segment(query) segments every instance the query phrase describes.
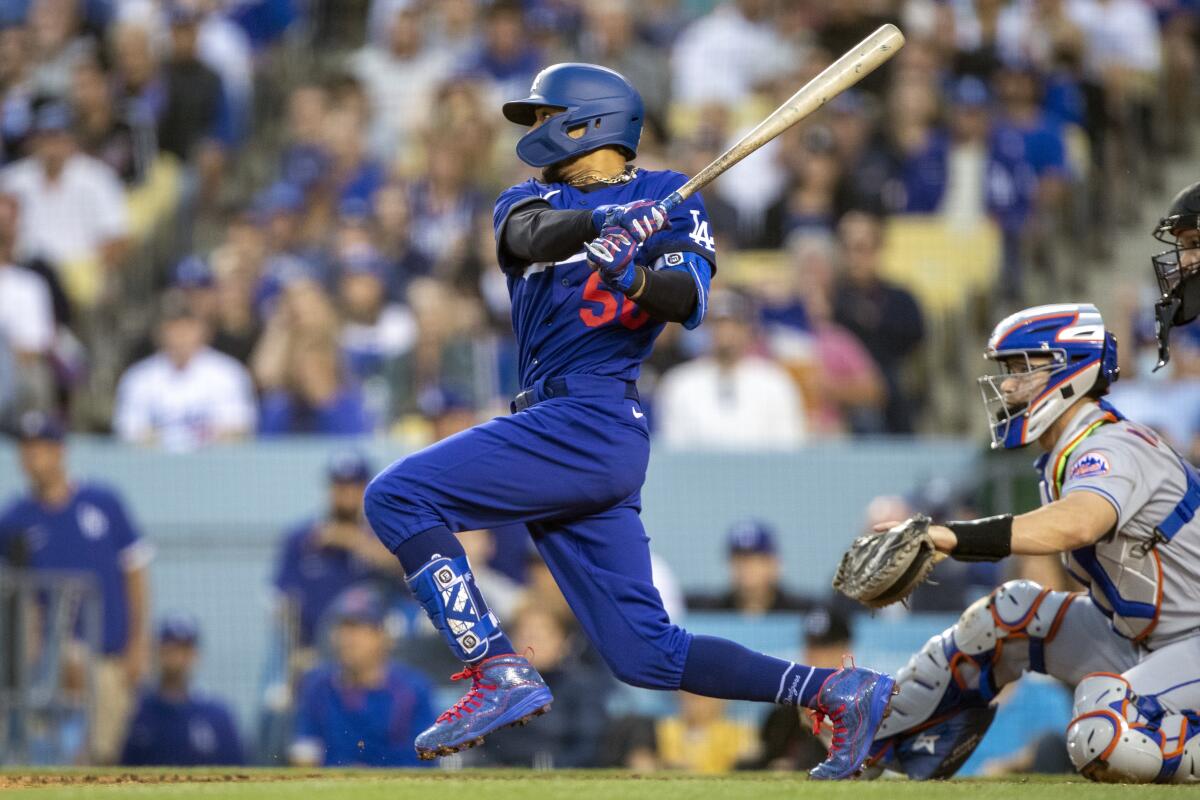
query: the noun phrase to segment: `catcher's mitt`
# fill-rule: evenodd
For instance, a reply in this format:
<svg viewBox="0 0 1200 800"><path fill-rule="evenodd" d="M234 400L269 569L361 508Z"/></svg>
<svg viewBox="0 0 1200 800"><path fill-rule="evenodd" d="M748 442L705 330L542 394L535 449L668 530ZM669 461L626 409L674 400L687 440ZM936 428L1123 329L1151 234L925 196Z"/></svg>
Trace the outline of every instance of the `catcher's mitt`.
<svg viewBox="0 0 1200 800"><path fill-rule="evenodd" d="M880 608L907 598L917 586L925 580L939 559L933 540L928 531L931 521L928 516L918 514L886 532L857 537L842 558L833 581L835 589L871 608Z"/></svg>

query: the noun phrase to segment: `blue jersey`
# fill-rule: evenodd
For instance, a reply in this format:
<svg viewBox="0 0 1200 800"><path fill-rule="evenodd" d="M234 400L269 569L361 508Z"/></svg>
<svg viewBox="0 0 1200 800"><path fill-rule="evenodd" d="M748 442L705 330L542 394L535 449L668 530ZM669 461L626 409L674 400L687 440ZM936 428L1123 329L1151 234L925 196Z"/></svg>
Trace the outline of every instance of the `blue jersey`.
<svg viewBox="0 0 1200 800"><path fill-rule="evenodd" d="M245 763L244 753L230 710L220 702L194 694L181 701L169 699L156 692L143 697L131 722L121 761L126 766L160 765L181 766L226 765L241 765Z"/></svg>
<svg viewBox="0 0 1200 800"><path fill-rule="evenodd" d="M431 766L432 762L418 760L413 745L416 735L434 722L430 682L422 675L408 668L393 664L388 667L384 686L367 690L344 687L339 681L336 670L329 668L316 669L305 678L297 710L295 735L297 742L316 746L324 753L323 766L370 766L374 767Z"/></svg>
<svg viewBox="0 0 1200 800"><path fill-rule="evenodd" d="M299 620L299 636L301 644L307 646L314 642L321 616L339 595L351 586L378 576L378 572L368 563L342 548L318 546L317 538L318 528L325 521L316 520L301 525L289 532L285 540L274 579L274 586L296 604Z"/></svg>
<svg viewBox="0 0 1200 800"><path fill-rule="evenodd" d="M634 381L664 324L653 320L632 301L608 289L588 265L583 247L579 252L557 263L520 261L499 248L500 267L506 272L512 305L512 319L518 345L521 384L526 387L543 378L571 374L593 374ZM653 235L636 251L635 262L650 269L678 269L692 274L701 300L686 327L695 327L703 319L710 278L715 269L715 245L701 197L696 193L670 213L671 227ZM504 191L497 200L493 221L498 243L511 212L538 200L560 210L590 210L602 205L629 203L641 199L662 200L686 182L686 177L674 171L639 171L630 182L585 191L563 183L545 184L532 179Z"/></svg>
<svg viewBox="0 0 1200 800"><path fill-rule="evenodd" d="M1022 227L1033 209L1040 179L1055 175L1064 176L1068 171L1065 141L1059 125L1043 115L1031 125L1025 126L1003 119L994 125L989 140L989 150L986 177L987 205L1004 231L1015 231Z"/></svg>
<svg viewBox="0 0 1200 800"><path fill-rule="evenodd" d="M126 569L144 565L150 550L140 539L121 501L112 490L93 484L84 484L75 488L68 502L57 508L46 507L32 496L21 497L0 516L0 558L37 570L72 571L91 575L99 591L102 604L102 651L107 654L120 653L125 647L128 636L128 602L125 577Z"/></svg>

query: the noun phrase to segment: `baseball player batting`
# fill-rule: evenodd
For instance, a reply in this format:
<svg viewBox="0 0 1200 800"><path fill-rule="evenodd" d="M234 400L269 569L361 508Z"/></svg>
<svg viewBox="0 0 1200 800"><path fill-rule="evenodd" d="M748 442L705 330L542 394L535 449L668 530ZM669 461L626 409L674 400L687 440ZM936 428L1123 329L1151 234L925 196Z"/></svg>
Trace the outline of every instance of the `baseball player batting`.
<svg viewBox="0 0 1200 800"><path fill-rule="evenodd" d="M999 367L999 374L979 378L995 448L1020 448L1037 443L1043 505L1028 513L927 526L936 550L963 561L997 560L1009 555L1061 555L1069 572L1088 589L1086 594L1051 591L1027 580L1009 581L968 608L955 625L931 639L896 676L901 691L880 730L873 758L918 779L950 777L973 751L994 717L993 697L1027 671L1049 674L1075 687L1073 718L1065 734L1069 755L1077 770L1092 780L1133 783L1200 781L1200 519L1200 479L1194 467L1172 450L1153 430L1126 419L1102 398L1118 376L1116 342L1094 306L1069 304L1034 307L1008 317L995 328L984 355Z"/></svg>
<svg viewBox="0 0 1200 800"><path fill-rule="evenodd" d="M431 759L476 745L496 729L522 723L550 709L552 694L540 675L514 648L474 582L471 566L453 532L524 523L586 634L619 680L636 686L812 708L832 721L835 731L830 756L811 773L824 780L849 777L859 769L892 696L893 679L867 669L822 670L767 656L720 638L694 635L671 623L652 580L648 538L639 517L650 435L635 383L641 364L666 324L701 325L716 264L714 236L700 194L692 194L670 209L661 202L688 181L682 174L633 167L645 114L640 94L618 73L596 65L568 63L551 66L536 76L529 97L503 104L504 117L529 129L516 146L517 157L543 173L501 193L494 210L498 261L507 278L523 388L512 403L512 416L499 417L394 463L368 485L365 511L379 538L400 558L410 587L465 668L453 677L471 682L466 694L415 740L419 755Z"/></svg>

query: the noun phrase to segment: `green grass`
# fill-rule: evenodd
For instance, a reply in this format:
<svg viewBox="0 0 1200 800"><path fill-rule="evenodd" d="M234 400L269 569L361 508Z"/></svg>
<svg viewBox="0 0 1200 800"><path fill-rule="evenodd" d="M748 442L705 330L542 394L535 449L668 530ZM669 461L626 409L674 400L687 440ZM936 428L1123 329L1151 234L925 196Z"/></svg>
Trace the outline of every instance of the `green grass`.
<svg viewBox="0 0 1200 800"><path fill-rule="evenodd" d="M806 781L801 775L774 773L742 773L718 778L666 773L638 777L624 772L588 771L533 772L527 771L351 771L246 769L242 770L84 770L0 771L0 797L74 800L93 798L226 798L240 800L530 800L831 800L940 800L968 796L973 800L1117 800L1138 792L1198 797L1195 788L1102 786L1076 778L1029 777L1010 780L969 780L921 784L898 780L828 784Z"/></svg>

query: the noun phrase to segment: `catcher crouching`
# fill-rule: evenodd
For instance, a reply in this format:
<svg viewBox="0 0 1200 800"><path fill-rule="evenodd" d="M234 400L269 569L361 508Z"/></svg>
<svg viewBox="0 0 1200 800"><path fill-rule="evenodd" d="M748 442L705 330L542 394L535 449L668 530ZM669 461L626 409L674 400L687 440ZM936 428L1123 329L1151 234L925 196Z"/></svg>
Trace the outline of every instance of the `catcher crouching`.
<svg viewBox="0 0 1200 800"><path fill-rule="evenodd" d="M949 778L969 757L993 720L995 694L1028 671L1049 674L1075 687L1073 718L1065 734L1070 759L1081 774L1098 782L1200 782L1200 519L1200 475L1152 430L1126 419L1102 398L1118 375L1116 342L1094 305L1066 304L1031 308L1008 317L995 328L984 354L999 370L979 379L995 448L1019 448L1035 442L1043 452L1035 465L1041 478L1042 506L1029 513L933 524L926 516L880 526L881 535L856 539L839 567L834 587L874 608L903 599L925 578L936 559L997 560L1007 556L1061 554L1068 571L1088 589L1087 594L1050 591L1027 579L1007 582L969 607L955 625L929 640L896 677L901 691L875 739L874 762L918 779Z"/></svg>

